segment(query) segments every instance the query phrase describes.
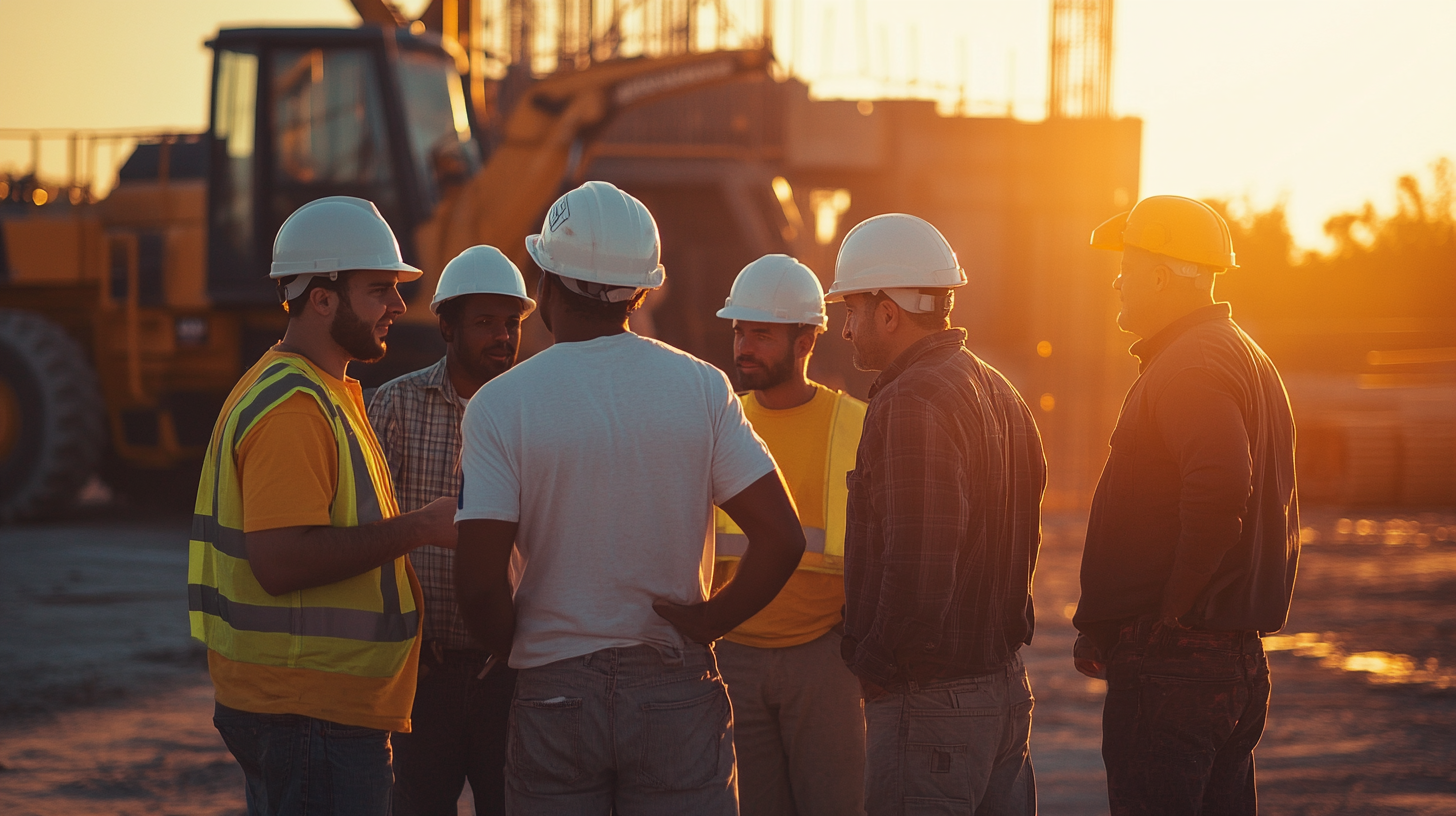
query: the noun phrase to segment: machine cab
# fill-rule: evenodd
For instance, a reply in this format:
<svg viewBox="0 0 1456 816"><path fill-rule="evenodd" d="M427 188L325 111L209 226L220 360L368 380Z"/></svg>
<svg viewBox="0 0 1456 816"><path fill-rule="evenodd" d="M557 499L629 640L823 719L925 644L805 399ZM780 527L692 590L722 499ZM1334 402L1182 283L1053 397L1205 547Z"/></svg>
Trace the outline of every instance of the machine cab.
<svg viewBox="0 0 1456 816"><path fill-rule="evenodd" d="M325 196L348 195L372 200L393 228L406 259L417 260L413 231L432 214L444 186L474 174L480 162L455 61L436 36L366 27L350 29L224 29L208 44L215 51L210 136L207 288L211 301L218 306L253 306L277 303L276 291L267 276L273 238L284 219L302 204Z"/></svg>

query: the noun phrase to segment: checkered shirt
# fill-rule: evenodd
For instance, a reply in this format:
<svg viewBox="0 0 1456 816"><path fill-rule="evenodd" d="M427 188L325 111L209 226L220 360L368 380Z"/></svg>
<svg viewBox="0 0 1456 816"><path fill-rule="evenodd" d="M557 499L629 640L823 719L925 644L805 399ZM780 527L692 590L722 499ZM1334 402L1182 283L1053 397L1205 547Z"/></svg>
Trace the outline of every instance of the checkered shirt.
<svg viewBox="0 0 1456 816"><path fill-rule="evenodd" d="M1031 583L1040 543L1040 507L1046 472L1039 432L1027 407L1009 381L965 348L965 330L949 329L918 340L881 373L872 389L855 470L850 473L845 550L846 635L857 643L850 670L882 686L985 674L1004 666L1023 643L1030 643L1033 627Z"/></svg>
<svg viewBox="0 0 1456 816"><path fill-rule="evenodd" d="M444 357L436 364L390 381L377 390L368 407L368 415L387 458L401 513L416 510L443 496L457 496L461 478L460 459L462 444L461 424L465 406L450 382ZM453 650L484 649L469 633L457 606L453 578L453 550L425 545L408 554L425 596L423 635L426 642L438 642L441 648Z"/></svg>

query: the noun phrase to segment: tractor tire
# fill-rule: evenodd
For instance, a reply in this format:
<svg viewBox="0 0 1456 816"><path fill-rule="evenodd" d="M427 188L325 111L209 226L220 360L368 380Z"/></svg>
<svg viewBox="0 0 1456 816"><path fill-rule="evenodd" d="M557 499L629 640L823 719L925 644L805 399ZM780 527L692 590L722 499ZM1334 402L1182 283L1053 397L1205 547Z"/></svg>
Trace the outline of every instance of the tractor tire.
<svg viewBox="0 0 1456 816"><path fill-rule="evenodd" d="M0 524L36 518L64 510L72 504L82 486L95 471L106 446L105 411L95 373L80 345L58 326L38 314L0 308Z"/></svg>

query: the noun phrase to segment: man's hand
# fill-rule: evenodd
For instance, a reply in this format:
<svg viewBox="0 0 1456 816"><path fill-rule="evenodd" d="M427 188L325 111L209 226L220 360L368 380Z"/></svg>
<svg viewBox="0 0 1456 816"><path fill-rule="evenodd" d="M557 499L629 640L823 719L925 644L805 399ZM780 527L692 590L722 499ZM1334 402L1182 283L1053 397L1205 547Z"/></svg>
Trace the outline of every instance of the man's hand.
<svg viewBox="0 0 1456 816"><path fill-rule="evenodd" d="M722 637L728 631L709 622L705 603L686 605L674 603L660 598L653 603L653 610L687 638L697 643L708 644Z"/></svg>
<svg viewBox="0 0 1456 816"><path fill-rule="evenodd" d="M245 538L246 553L255 577L266 592L275 596L294 591L322 586L351 578L387 564L422 545L433 545L454 549L456 541L454 519L456 500L448 497L439 499L418 510L356 527L299 526L248 532Z"/></svg>
<svg viewBox="0 0 1456 816"><path fill-rule="evenodd" d="M406 515L412 519L418 530L418 546L435 546L455 550L458 538L454 520L457 507L456 497L441 497Z"/></svg>
<svg viewBox="0 0 1456 816"><path fill-rule="evenodd" d="M1090 678L1106 680L1106 665L1096 645L1085 635L1079 634L1074 646L1074 665L1078 672Z"/></svg>

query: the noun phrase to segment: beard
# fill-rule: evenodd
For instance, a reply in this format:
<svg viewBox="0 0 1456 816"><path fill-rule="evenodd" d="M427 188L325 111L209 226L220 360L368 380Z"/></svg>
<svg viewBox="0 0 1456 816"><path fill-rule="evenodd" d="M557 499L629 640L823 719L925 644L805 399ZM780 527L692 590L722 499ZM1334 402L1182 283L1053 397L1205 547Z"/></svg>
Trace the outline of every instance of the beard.
<svg viewBox="0 0 1456 816"><path fill-rule="evenodd" d="M464 353L458 353L456 358L471 379L481 382L487 382L508 370L515 364L518 350L517 344L508 342L489 346L480 351L478 355L471 357ZM505 354L505 360L496 360L486 355ZM462 351L457 346L457 351Z"/></svg>
<svg viewBox="0 0 1456 816"><path fill-rule="evenodd" d="M794 358L791 353L778 360L769 362L758 358L742 356L735 359L735 369L737 373L740 387L746 390L767 390L788 381L793 375ZM741 361L751 361L757 364L758 368L747 371L740 365Z"/></svg>
<svg viewBox="0 0 1456 816"><path fill-rule="evenodd" d="M857 326L852 335L851 343L852 347L852 363L857 370L864 371L877 371L882 369L883 365L879 359L880 336L872 330L867 331ZM863 325L867 327L874 324L870 321L865 321Z"/></svg>
<svg viewBox="0 0 1456 816"><path fill-rule="evenodd" d="M347 297L341 297L341 304L330 326L330 337L337 344L353 359L365 363L375 362L383 358L387 350L387 343L375 337L374 331L377 324L369 324L359 318Z"/></svg>

